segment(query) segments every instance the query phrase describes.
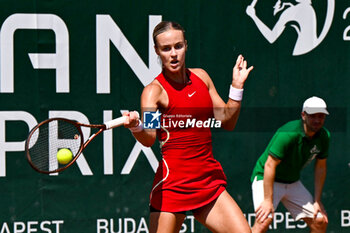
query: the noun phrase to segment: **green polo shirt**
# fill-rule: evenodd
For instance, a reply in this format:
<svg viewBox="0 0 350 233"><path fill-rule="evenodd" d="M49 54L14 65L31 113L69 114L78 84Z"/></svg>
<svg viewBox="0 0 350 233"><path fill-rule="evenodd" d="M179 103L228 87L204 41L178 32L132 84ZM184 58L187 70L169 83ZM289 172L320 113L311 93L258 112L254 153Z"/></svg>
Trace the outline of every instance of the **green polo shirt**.
<svg viewBox="0 0 350 233"><path fill-rule="evenodd" d="M299 180L301 170L311 161L316 158L323 159L328 157L330 134L328 130L324 127L317 133L316 133L312 139L306 136L303 127L302 120L295 120L287 123L278 129L265 150L258 160L255 166L251 178L251 182L257 175L257 180L263 180L264 174L264 166L269 154L270 155L282 161L280 163L276 168L275 181L285 183L292 183Z"/></svg>

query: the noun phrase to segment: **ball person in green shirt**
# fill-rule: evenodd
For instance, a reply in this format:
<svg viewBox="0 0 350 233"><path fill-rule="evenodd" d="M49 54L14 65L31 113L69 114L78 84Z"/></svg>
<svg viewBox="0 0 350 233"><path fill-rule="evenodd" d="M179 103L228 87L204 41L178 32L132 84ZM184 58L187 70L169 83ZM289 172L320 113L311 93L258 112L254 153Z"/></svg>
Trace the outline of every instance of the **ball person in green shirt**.
<svg viewBox="0 0 350 233"><path fill-rule="evenodd" d="M328 217L321 201L321 195L326 176L326 164L328 153L330 134L328 130L323 127L325 119L328 114L327 107L325 101L315 96L308 99L304 102L301 115L302 119L288 122L277 130L267 147L256 163L251 177L253 198L256 217L252 232L266 232L273 219L274 211L281 201L296 221L302 219L306 222L312 233L326 232L328 221ZM314 198L300 181L300 172L312 159L316 159L314 170Z"/></svg>

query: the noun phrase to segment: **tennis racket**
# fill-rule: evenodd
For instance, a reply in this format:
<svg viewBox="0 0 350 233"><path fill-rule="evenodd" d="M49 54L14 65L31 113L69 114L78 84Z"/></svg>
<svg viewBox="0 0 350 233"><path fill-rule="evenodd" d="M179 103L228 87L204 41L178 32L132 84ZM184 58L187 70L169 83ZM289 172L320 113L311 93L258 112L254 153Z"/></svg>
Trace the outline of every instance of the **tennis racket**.
<svg viewBox="0 0 350 233"><path fill-rule="evenodd" d="M25 150L27 159L32 168L38 172L46 174L54 173L62 171L66 169L72 165L87 146L95 137L105 130L111 129L120 126L124 124L126 117L122 116L113 120L105 122L104 124L96 125L92 125L80 123L79 122L63 118L51 118L41 122L30 131L25 143ZM65 164L59 163L57 158L57 154L60 149L69 149L72 153L72 159ZM82 131L82 127L96 128L98 132L92 134L85 142Z"/></svg>

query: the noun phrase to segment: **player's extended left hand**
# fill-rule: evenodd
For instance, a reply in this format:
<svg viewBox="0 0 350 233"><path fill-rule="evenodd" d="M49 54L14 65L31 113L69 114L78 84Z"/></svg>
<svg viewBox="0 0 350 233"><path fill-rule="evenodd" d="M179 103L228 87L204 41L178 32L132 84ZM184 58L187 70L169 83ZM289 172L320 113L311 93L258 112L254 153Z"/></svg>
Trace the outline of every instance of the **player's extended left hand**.
<svg viewBox="0 0 350 233"><path fill-rule="evenodd" d="M251 67L247 68L247 62L242 55L239 55L236 61L236 63L233 69L232 82L232 86L235 88L239 89L243 89L244 84L250 72L253 68L253 66L249 66Z"/></svg>

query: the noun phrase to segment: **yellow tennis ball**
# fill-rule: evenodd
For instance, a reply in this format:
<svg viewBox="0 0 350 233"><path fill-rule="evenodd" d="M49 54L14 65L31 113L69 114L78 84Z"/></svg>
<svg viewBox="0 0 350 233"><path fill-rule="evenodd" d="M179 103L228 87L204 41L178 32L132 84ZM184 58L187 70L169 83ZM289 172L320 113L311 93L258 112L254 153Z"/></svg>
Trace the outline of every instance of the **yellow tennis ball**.
<svg viewBox="0 0 350 233"><path fill-rule="evenodd" d="M70 162L73 158L73 154L70 149L65 148L60 149L57 153L57 159L60 164L66 164Z"/></svg>

